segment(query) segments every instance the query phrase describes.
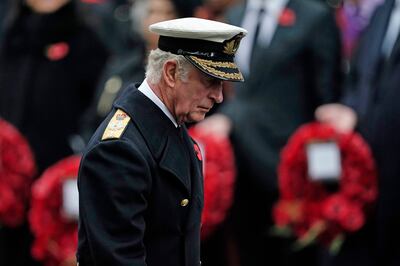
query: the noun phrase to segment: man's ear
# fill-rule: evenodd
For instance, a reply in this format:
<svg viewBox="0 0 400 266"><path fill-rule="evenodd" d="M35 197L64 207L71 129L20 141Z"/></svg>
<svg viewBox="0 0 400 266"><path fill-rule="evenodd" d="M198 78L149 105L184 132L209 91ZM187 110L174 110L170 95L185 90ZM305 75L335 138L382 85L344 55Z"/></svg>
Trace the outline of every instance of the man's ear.
<svg viewBox="0 0 400 266"><path fill-rule="evenodd" d="M169 60L165 62L163 68L163 78L166 83L169 87L174 87L176 82L178 78L178 65L176 61L172 60Z"/></svg>

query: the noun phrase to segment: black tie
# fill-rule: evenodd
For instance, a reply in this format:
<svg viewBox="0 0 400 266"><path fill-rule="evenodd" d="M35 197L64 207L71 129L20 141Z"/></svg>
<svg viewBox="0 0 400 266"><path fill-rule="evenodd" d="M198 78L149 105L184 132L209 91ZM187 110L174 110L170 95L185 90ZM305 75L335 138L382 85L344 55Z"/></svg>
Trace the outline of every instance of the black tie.
<svg viewBox="0 0 400 266"><path fill-rule="evenodd" d="M258 38L261 26L262 23L265 15L265 11L264 4L262 1L262 4L259 10L257 18L257 22L254 33L252 45L251 55L251 59L250 64L253 62L255 53L255 49L257 46Z"/></svg>

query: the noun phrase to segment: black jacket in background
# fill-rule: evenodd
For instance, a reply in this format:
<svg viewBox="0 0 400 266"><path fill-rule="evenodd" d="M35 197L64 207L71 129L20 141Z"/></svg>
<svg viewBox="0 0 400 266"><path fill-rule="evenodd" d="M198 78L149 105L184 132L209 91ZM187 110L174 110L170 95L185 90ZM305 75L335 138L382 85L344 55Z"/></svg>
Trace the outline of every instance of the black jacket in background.
<svg viewBox="0 0 400 266"><path fill-rule="evenodd" d="M91 100L98 77L101 72L107 56L107 52L94 33L85 26L78 17L72 1L54 13L43 15L36 14L26 7L22 7L14 21L5 32L3 45L0 51L0 116L12 123L26 136L32 147L38 164L39 172L58 160L72 153L68 139L76 131L78 119Z"/></svg>
<svg viewBox="0 0 400 266"><path fill-rule="evenodd" d="M269 44L266 48L256 44L253 51L253 60L250 65L250 73L236 90L236 98L222 105L220 110L233 121L232 139L238 170L235 199L233 206L231 219L237 236L242 265L248 266L269 265L315 265L315 253L307 248L295 253L290 248L290 244L279 238L275 239L269 235L269 229L273 224L271 210L278 196L277 169L280 157L280 152L291 135L300 125L314 120L314 111L320 105L338 100L340 95L341 63L341 46L339 33L332 10L317 1L303 0L289 0L282 12L287 12L293 20L289 23L280 20ZM229 14L229 22L240 26L246 10L241 6ZM284 242L280 248L280 241Z"/></svg>
<svg viewBox="0 0 400 266"><path fill-rule="evenodd" d="M362 36L353 59L350 74L346 88L346 96L343 102L356 110L358 114L359 130L370 146L377 165L378 179L378 196L376 209L368 218L365 228L355 234L348 237L339 254L324 265L335 266L361 265L366 266L387 266L400 265L400 246L398 242L400 238L400 158L399 154L400 148L400 89L400 42L398 38L389 57L384 59L382 52L382 45L389 23L395 1L387 0L376 10Z"/></svg>

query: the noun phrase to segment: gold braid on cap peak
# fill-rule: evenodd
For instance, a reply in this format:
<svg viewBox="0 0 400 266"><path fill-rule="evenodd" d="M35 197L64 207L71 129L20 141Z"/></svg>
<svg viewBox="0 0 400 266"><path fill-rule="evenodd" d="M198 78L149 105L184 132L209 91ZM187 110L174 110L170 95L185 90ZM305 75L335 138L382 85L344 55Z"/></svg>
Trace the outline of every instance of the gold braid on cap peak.
<svg viewBox="0 0 400 266"><path fill-rule="evenodd" d="M217 76L229 79L242 80L243 80L243 77L241 73L227 73L216 69L212 67L216 67L227 68L235 69L237 68L235 64L230 62L217 62L205 59L201 59L194 56L190 56L190 60L191 59L197 64L205 70Z"/></svg>
<svg viewBox="0 0 400 266"><path fill-rule="evenodd" d="M195 61L199 64L204 64L208 66L216 67L229 68L236 68L236 66L234 63L230 62L225 62L219 61L221 62L215 61L204 59L199 58L192 56L189 57Z"/></svg>

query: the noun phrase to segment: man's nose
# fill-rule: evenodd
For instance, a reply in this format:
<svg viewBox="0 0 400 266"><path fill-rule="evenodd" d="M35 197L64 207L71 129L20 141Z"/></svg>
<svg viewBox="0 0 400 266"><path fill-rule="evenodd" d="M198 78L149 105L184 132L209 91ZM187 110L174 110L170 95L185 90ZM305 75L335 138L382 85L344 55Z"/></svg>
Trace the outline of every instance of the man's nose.
<svg viewBox="0 0 400 266"><path fill-rule="evenodd" d="M223 102L223 90L222 81L218 83L212 91L211 94L212 99L217 103L219 103Z"/></svg>

